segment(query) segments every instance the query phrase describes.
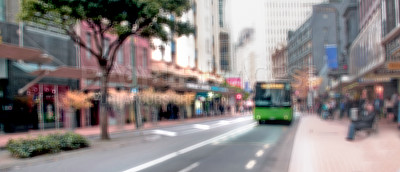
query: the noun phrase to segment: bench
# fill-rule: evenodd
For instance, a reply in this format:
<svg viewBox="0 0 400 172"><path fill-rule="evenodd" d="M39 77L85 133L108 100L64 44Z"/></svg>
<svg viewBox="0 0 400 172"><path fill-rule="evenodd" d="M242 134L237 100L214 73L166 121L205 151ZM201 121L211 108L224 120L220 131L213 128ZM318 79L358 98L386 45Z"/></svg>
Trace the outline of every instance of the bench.
<svg viewBox="0 0 400 172"><path fill-rule="evenodd" d="M368 134L366 135L369 135L373 133L377 133L378 131L378 121L376 117L375 117L371 126L369 127L357 130L356 132L359 131L364 131Z"/></svg>

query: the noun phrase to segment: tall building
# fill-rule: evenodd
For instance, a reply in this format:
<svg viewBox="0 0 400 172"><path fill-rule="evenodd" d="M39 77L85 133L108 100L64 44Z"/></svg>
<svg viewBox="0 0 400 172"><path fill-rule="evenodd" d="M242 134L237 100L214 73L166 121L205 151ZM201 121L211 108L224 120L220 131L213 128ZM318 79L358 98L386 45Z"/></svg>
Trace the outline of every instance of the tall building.
<svg viewBox="0 0 400 172"><path fill-rule="evenodd" d="M258 42L260 45L264 45L265 49L261 49L259 55L262 57L258 57L255 61L257 64L257 68L264 68L266 73L260 76L261 72L257 77L257 80L267 80L272 79L272 66L271 55L276 48L278 48L279 44L286 42L287 36L288 31L294 30L302 24L311 14L312 9L312 5L313 5L327 1L325 0L303 0L299 1L287 0L269 0L263 2L263 6L262 13L263 11L264 21L260 23L263 24L263 32L256 33L258 38L259 37L265 38L263 40Z"/></svg>
<svg viewBox="0 0 400 172"><path fill-rule="evenodd" d="M225 12L226 4L226 0L196 0L194 5L195 9L194 9L196 33L196 59L199 71L220 74L224 74L228 72L232 71L232 64L230 36L227 23L225 19L226 17Z"/></svg>
<svg viewBox="0 0 400 172"><path fill-rule="evenodd" d="M235 74L237 75L231 75L231 77L240 77L243 82L251 87L253 87L255 82L256 82L256 74L263 71L260 71L262 70L257 71L255 66L256 64L255 62L257 49L255 45L256 44L254 34L255 32L253 28L246 28L241 31L239 39L237 44L234 45L234 51L233 51Z"/></svg>
<svg viewBox="0 0 400 172"><path fill-rule="evenodd" d="M16 0L0 0L0 21L4 22L15 23L17 22L17 13L19 10L19 4L20 2Z"/></svg>
<svg viewBox="0 0 400 172"><path fill-rule="evenodd" d="M213 17L211 0L195 0L194 11L195 30L196 38L196 48L195 50L197 67L199 71L206 72L211 72L213 69L214 60L213 49L213 45L214 39L212 30L213 30Z"/></svg>
<svg viewBox="0 0 400 172"><path fill-rule="evenodd" d="M288 62L289 74L293 73L297 69L303 69L307 68L311 70L309 75L317 75L322 78L324 78L320 87L320 92L324 92L329 83L329 79L328 75L330 71L328 60L326 60L326 49L330 47L334 48L335 52L340 52L338 47L340 35L339 31L337 29L339 25L339 17L338 10L334 4L320 4L318 5L314 5L311 17L305 22L295 31L288 34ZM314 71L310 69L316 69Z"/></svg>

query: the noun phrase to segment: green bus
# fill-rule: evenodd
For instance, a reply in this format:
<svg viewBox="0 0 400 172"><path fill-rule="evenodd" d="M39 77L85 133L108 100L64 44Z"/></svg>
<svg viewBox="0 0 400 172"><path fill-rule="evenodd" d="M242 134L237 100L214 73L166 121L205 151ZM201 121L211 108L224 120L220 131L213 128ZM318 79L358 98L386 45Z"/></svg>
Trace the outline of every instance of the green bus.
<svg viewBox="0 0 400 172"><path fill-rule="evenodd" d="M255 85L254 106L254 119L258 121L261 124L268 121L283 121L290 125L292 121L293 117L293 111L291 99L291 86L289 81L276 81L272 82L257 82Z"/></svg>

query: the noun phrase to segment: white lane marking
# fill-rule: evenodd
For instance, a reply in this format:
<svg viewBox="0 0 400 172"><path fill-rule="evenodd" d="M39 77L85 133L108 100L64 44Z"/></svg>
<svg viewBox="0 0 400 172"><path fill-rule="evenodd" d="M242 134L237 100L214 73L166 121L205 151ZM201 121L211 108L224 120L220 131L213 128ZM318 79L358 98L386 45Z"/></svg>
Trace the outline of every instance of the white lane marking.
<svg viewBox="0 0 400 172"><path fill-rule="evenodd" d="M193 129L193 130L184 131L179 134L180 135L185 135L195 133L202 131L204 130L197 129Z"/></svg>
<svg viewBox="0 0 400 172"><path fill-rule="evenodd" d="M268 144L266 144L263 146L265 150L266 149L267 149L271 146Z"/></svg>
<svg viewBox="0 0 400 172"><path fill-rule="evenodd" d="M210 126L201 124L194 124L193 127L198 129L205 130L209 130L210 128Z"/></svg>
<svg viewBox="0 0 400 172"><path fill-rule="evenodd" d="M179 135L185 135L200 132L202 130L214 129L220 127L227 125L236 123L252 119L252 118L241 117L243 118L241 119L237 119L228 121L226 120L221 120L217 123L214 124L210 126L211 125L199 124L193 124L193 128L197 129L195 130L190 130L184 131L179 133ZM196 130L199 129L201 130Z"/></svg>
<svg viewBox="0 0 400 172"><path fill-rule="evenodd" d="M259 150L258 152L257 150L256 157L261 157L264 153L264 151L263 150Z"/></svg>
<svg viewBox="0 0 400 172"><path fill-rule="evenodd" d="M154 141L159 139L162 137L159 135L155 135L146 137L145 136L145 140L150 141Z"/></svg>
<svg viewBox="0 0 400 172"><path fill-rule="evenodd" d="M248 170L249 170L253 168L256 163L256 161L254 160L250 160L246 165L245 167L247 171Z"/></svg>
<svg viewBox="0 0 400 172"><path fill-rule="evenodd" d="M144 164L138 166L124 171L125 172L136 172L150 167L163 162L175 157L178 156L178 153L176 152L172 153L171 153L159 158Z"/></svg>
<svg viewBox="0 0 400 172"><path fill-rule="evenodd" d="M195 168L199 166L199 162L195 162L197 163L194 163L187 167L179 171L180 172L188 172Z"/></svg>
<svg viewBox="0 0 400 172"><path fill-rule="evenodd" d="M143 170L150 167L168 160L173 158L179 155L183 154L201 147L212 143L232 135L236 135L246 131L250 129L255 126L257 126L255 122L252 123L244 126L231 131L215 137L205 141L199 143L180 150L166 155L157 159L148 162L124 171L122 172L135 172Z"/></svg>
<svg viewBox="0 0 400 172"><path fill-rule="evenodd" d="M232 121L232 122L236 123L248 120L251 120L253 118L251 117L241 117L239 118L238 118Z"/></svg>
<svg viewBox="0 0 400 172"><path fill-rule="evenodd" d="M155 134L163 135L173 137L178 135L176 134L178 133L164 130L153 130L152 133Z"/></svg>
<svg viewBox="0 0 400 172"><path fill-rule="evenodd" d="M230 121L222 120L218 122L218 125L227 125L232 123Z"/></svg>

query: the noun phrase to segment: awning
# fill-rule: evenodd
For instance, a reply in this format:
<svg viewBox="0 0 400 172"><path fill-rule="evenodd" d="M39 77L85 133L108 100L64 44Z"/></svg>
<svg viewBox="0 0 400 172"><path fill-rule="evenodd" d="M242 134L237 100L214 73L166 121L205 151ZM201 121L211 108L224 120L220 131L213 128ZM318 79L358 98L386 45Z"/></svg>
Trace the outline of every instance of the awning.
<svg viewBox="0 0 400 172"><path fill-rule="evenodd" d="M98 80L101 76L101 75L98 70L90 69L85 69L73 67L69 67L63 66L64 67L59 67L53 70L43 69L32 72L30 74L38 76L45 72L46 72L46 77L64 78L73 79L79 79ZM111 73L108 78L109 82L120 83L128 83L128 84L132 83L132 79L129 75L125 74L119 74Z"/></svg>
<svg viewBox="0 0 400 172"><path fill-rule="evenodd" d="M48 55L43 53L41 50L32 48L22 47L21 47L14 45L2 43L1 45L0 43L0 58L4 58L12 60L17 60L15 61L22 60L28 62L41 63L39 64L49 63L51 62L53 58L52 57Z"/></svg>
<svg viewBox="0 0 400 172"><path fill-rule="evenodd" d="M71 79L95 79L97 75L97 74L96 70L88 69L84 69L72 67L59 67L57 68L52 70L50 69L41 69L30 73L30 74L35 75L39 75L43 73L43 72L47 72L46 77L66 78Z"/></svg>
<svg viewBox="0 0 400 172"><path fill-rule="evenodd" d="M27 73L30 73L36 71L40 69L45 70L54 70L58 67L54 66L48 65L40 65L40 66L37 64L27 63L13 62L12 64L16 67L23 71Z"/></svg>

